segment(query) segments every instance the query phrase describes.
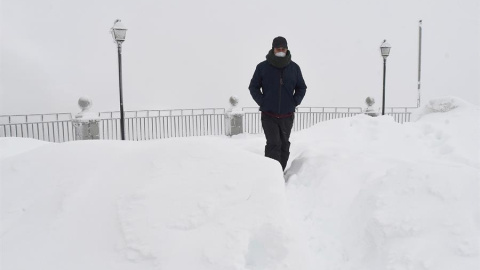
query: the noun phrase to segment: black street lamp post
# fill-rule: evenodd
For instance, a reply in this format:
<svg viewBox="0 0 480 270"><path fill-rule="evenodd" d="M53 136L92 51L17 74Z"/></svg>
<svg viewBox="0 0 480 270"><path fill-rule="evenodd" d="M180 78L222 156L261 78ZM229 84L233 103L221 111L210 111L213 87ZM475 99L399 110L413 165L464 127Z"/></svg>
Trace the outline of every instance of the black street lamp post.
<svg viewBox="0 0 480 270"><path fill-rule="evenodd" d="M126 32L127 30L121 21L121 20L117 19L114 24L115 25L111 28L111 32L115 42L117 43L118 53L119 76L120 103L120 115L121 121L120 119L121 131L121 140L125 140L124 118L123 101L122 78L122 62L121 58L122 48L122 44L125 40Z"/></svg>
<svg viewBox="0 0 480 270"><path fill-rule="evenodd" d="M381 56L382 54L384 60L383 71L383 88L382 107L382 115L386 114L385 113L385 87L386 69L386 60L389 55L391 47L386 41L385 39L384 41L380 47L381 52Z"/></svg>

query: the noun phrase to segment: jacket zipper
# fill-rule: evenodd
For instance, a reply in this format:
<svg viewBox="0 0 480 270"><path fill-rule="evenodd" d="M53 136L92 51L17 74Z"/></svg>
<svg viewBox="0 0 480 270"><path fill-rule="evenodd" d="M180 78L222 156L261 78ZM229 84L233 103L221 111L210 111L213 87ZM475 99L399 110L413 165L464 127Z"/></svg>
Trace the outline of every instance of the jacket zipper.
<svg viewBox="0 0 480 270"><path fill-rule="evenodd" d="M278 114L280 114L281 110L281 92L283 84L283 75L284 69L282 69L281 72L280 82L279 93L279 101L278 110Z"/></svg>

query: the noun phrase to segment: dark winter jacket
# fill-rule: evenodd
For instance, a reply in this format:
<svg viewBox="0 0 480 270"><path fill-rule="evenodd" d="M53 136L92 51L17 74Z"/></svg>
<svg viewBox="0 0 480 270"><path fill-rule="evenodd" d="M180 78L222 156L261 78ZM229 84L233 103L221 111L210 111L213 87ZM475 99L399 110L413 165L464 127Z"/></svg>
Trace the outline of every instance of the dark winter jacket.
<svg viewBox="0 0 480 270"><path fill-rule="evenodd" d="M266 60L257 65L256 69L250 83L249 88L251 94L253 98L260 107L260 111L278 114L286 114L294 112L296 106L300 105L301 102L305 95L307 86L305 84L300 68L295 62L289 60L289 64L282 68L277 68L270 62Z"/></svg>

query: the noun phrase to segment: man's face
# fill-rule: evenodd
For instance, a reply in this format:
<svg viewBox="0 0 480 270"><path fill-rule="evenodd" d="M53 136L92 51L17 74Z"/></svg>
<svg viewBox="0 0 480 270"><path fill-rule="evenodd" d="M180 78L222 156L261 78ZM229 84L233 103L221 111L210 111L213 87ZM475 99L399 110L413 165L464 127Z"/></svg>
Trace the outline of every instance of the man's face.
<svg viewBox="0 0 480 270"><path fill-rule="evenodd" d="M274 54L275 54L279 52L285 52L286 53L287 52L287 48L281 47L277 48L274 48Z"/></svg>

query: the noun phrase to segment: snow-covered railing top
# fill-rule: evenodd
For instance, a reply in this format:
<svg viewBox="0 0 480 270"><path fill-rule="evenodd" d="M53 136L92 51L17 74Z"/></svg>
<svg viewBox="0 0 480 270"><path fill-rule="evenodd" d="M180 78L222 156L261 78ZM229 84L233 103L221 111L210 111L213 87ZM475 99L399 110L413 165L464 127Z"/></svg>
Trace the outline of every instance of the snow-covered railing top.
<svg viewBox="0 0 480 270"><path fill-rule="evenodd" d="M125 111L125 118L150 117L187 116L202 115L217 115L226 113L226 108L199 108L197 109L180 109L158 110ZM0 124L40 123L44 122L63 121L70 121L75 117L70 113L49 113L47 114L36 114L14 115L0 115ZM295 112L328 113L363 113L363 108L359 107L298 107ZM415 107L388 107L384 110L389 113L409 113L416 109ZM98 112L98 117L101 119L113 119L120 118L120 111L105 111L103 112ZM259 112L259 107L242 107L240 112L247 113L254 113Z"/></svg>
<svg viewBox="0 0 480 270"><path fill-rule="evenodd" d="M363 108L359 107L297 107L295 112L313 112L344 113L348 112L357 113L355 112L361 113ZM257 112L259 111L259 107L243 107L242 110L246 112Z"/></svg>
<svg viewBox="0 0 480 270"><path fill-rule="evenodd" d="M225 114L225 108L201 108L199 109L181 109L159 110L149 110L129 111L125 111L125 118L147 117L170 116L204 115L206 114L213 115ZM50 113L46 114L35 114L13 115L0 115L0 124L12 124L33 123L37 123L59 121L68 121L74 119L72 113ZM103 112L98 112L98 117L102 119L111 119L120 118L120 111L105 111Z"/></svg>
<svg viewBox="0 0 480 270"><path fill-rule="evenodd" d="M48 114L39 114L17 115L0 115L0 124L6 124L27 123L50 122L55 121L68 121L72 119L73 118L71 113L50 113Z"/></svg>
<svg viewBox="0 0 480 270"><path fill-rule="evenodd" d="M180 116L207 115L206 114L214 115L223 114L225 113L225 108L201 108L199 109L181 109L159 110L149 110L129 111L125 111L125 118L149 117ZM109 111L105 112L98 112L100 118L105 119L120 118L120 111Z"/></svg>

